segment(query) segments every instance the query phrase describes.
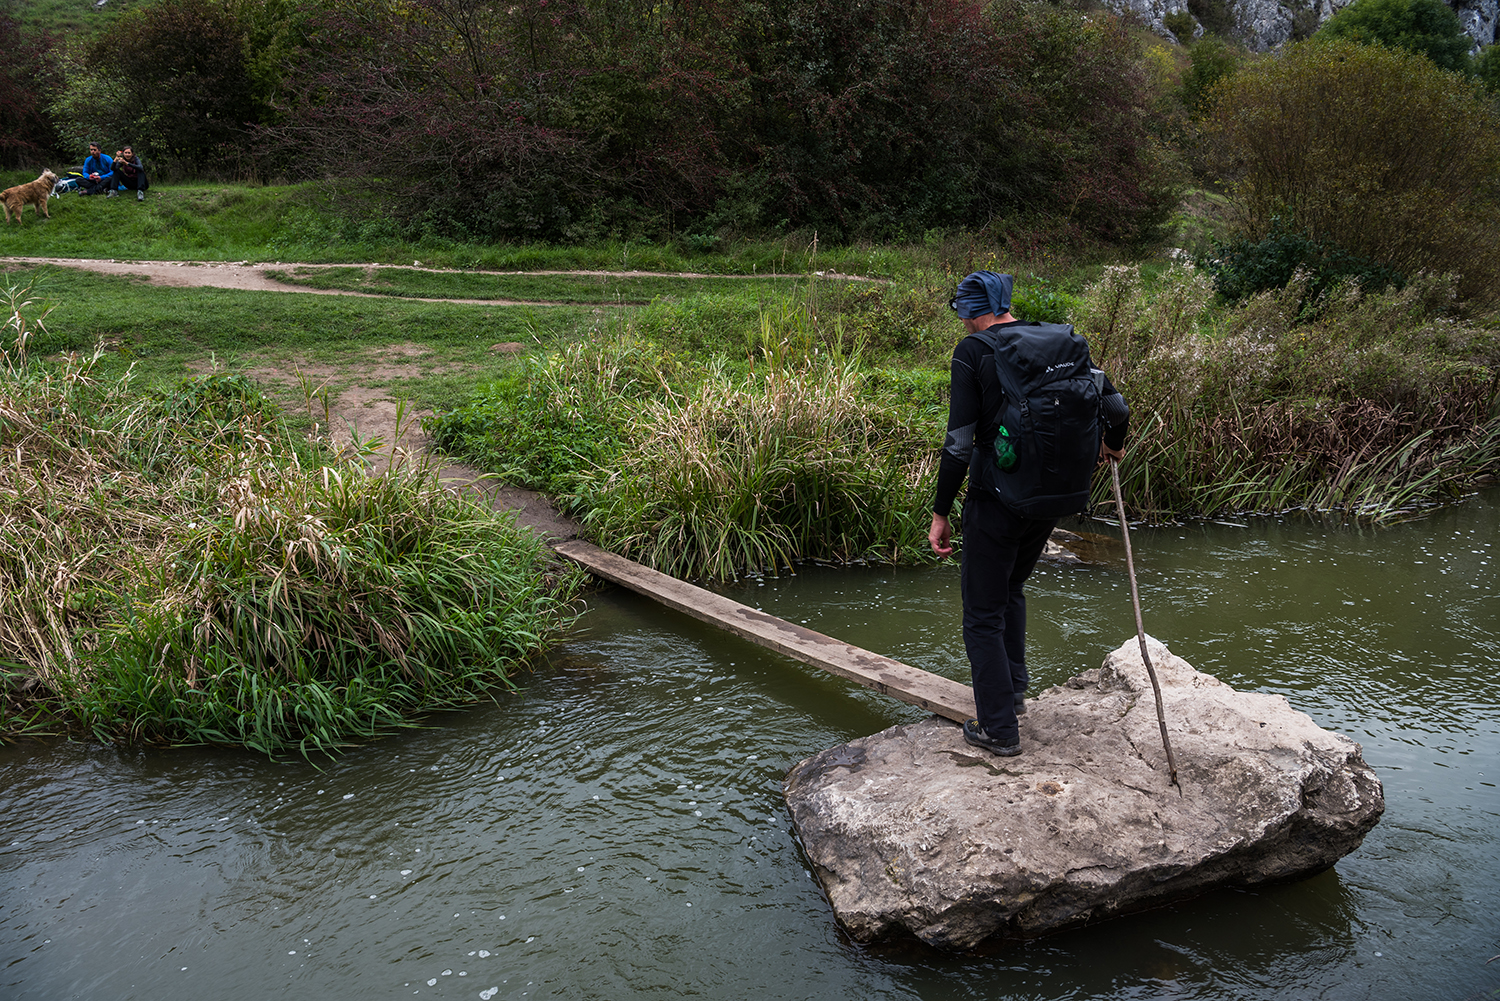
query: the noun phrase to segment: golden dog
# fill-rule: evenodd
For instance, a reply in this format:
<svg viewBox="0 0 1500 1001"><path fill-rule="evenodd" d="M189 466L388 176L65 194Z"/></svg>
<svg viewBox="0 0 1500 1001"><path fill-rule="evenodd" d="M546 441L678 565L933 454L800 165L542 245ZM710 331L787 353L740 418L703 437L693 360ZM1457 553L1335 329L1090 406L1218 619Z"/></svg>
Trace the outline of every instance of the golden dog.
<svg viewBox="0 0 1500 1001"><path fill-rule="evenodd" d="M25 204L32 204L35 212L50 219L47 200L58 177L49 169L45 169L38 179L27 183L11 187L0 193L0 205L3 209L6 223L10 223L10 215L13 210L19 224Z"/></svg>

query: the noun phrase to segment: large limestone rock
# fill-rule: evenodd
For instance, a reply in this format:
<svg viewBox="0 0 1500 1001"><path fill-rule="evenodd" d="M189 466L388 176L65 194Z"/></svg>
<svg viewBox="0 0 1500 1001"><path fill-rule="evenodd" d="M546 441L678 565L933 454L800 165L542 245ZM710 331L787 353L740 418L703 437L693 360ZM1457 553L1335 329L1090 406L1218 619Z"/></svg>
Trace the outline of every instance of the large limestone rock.
<svg viewBox="0 0 1500 1001"><path fill-rule="evenodd" d="M1233 16L1236 38L1253 51L1264 52L1285 44L1293 38L1295 25L1302 20L1305 30L1314 30L1354 0L1227 0L1226 4ZM1498 0L1446 0L1458 15L1464 32L1473 40L1475 51L1496 41ZM1188 0L1106 0L1107 4L1120 13L1132 15L1161 37L1171 40L1174 36L1166 26L1166 16L1189 11ZM1195 37L1202 37L1202 26L1195 30Z"/></svg>
<svg viewBox="0 0 1500 1001"><path fill-rule="evenodd" d="M1321 872L1358 847L1384 810L1382 787L1354 740L1322 729L1278 695L1238 692L1149 641L1183 793L1170 784L1149 680L1133 637L1096 669L1031 699L1020 724L1024 754L1003 759L965 744L959 726L941 718L896 727L814 755L791 769L783 787L796 829L839 920L856 939L867 942L906 930L935 947L966 949L992 937L1028 937L1193 896L1213 888L1295 880Z"/></svg>

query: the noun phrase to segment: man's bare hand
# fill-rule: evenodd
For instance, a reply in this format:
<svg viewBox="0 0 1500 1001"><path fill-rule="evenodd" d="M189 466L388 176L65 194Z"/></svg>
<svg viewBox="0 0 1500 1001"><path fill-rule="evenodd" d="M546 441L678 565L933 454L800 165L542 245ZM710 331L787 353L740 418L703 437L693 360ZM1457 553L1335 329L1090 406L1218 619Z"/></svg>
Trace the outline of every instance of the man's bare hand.
<svg viewBox="0 0 1500 1001"><path fill-rule="evenodd" d="M928 537L932 550L940 556L947 556L952 554L954 550L951 541L952 532L949 519L945 516L934 513Z"/></svg>

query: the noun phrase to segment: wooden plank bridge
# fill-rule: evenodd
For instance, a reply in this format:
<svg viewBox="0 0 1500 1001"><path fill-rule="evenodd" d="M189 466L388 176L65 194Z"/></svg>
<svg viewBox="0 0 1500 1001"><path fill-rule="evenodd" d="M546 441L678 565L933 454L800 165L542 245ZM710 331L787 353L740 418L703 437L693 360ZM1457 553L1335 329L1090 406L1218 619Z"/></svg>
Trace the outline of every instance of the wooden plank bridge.
<svg viewBox="0 0 1500 1001"><path fill-rule="evenodd" d="M556 545L555 550L600 577L654 599L667 606L783 654L959 723L975 717L975 710L971 687L862 649L760 611L636 563L577 539Z"/></svg>

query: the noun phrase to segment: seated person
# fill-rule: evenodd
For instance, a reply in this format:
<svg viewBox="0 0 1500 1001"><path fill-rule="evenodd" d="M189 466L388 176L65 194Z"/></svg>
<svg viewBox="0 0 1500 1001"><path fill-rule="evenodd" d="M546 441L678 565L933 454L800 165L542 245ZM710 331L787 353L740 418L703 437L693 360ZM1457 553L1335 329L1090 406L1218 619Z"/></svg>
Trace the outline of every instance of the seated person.
<svg viewBox="0 0 1500 1001"><path fill-rule="evenodd" d="M150 187L143 164L133 151L132 147L127 145L113 162L114 176L120 190L136 190L138 202L144 199L144 192Z"/></svg>
<svg viewBox="0 0 1500 1001"><path fill-rule="evenodd" d="M83 165L83 177L79 183L79 194L86 195L104 193L108 196L114 196L114 182L113 159L100 151L99 143L90 143L89 154Z"/></svg>

